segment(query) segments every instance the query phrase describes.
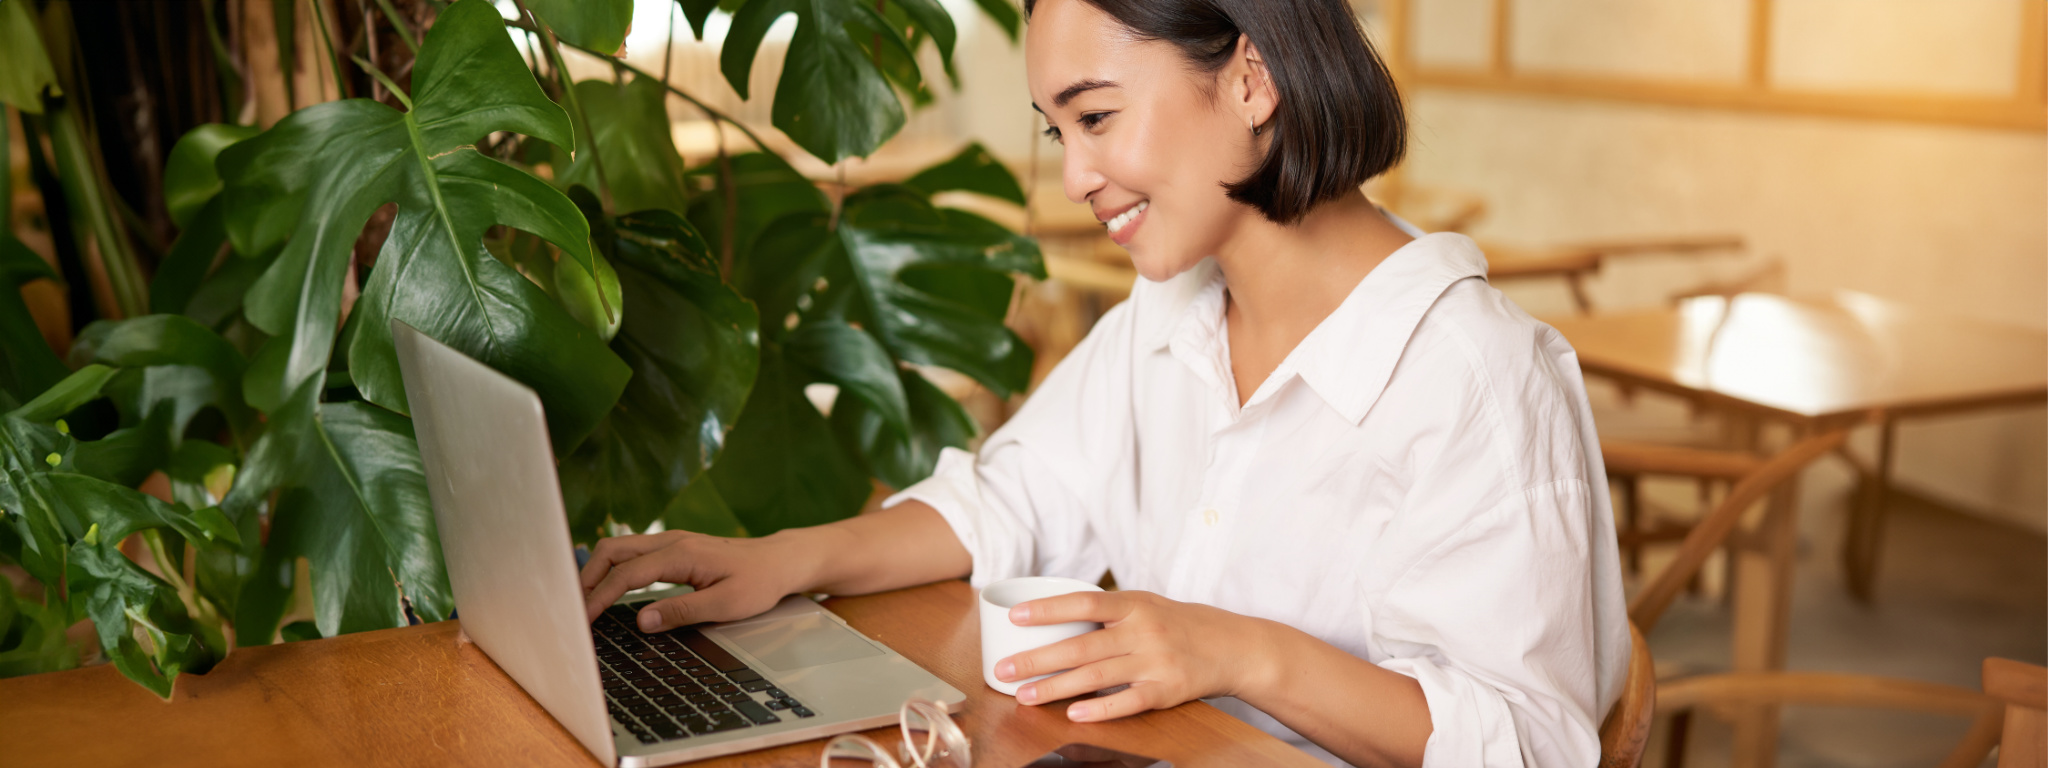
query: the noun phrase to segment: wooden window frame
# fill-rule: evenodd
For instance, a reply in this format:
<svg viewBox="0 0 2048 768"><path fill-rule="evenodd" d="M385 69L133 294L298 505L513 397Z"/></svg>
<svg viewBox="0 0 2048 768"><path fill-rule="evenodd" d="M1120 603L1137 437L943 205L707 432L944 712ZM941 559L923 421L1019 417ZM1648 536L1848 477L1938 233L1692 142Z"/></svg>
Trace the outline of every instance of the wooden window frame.
<svg viewBox="0 0 2048 768"><path fill-rule="evenodd" d="M1378 0L1388 34L1384 52L1398 81L1410 87L1442 88L1553 97L1599 99L1691 107L1880 120L1896 120L2027 131L2048 131L2048 0L2022 0L2016 86L2006 98L1928 93L1882 93L1779 88L1770 83L1772 22L1772 0L1751 0L1744 76L1740 82L1703 82L1596 74L1533 72L1514 67L1510 49L1513 0L1492 0L1488 64L1482 68L1419 64L1413 59L1411 0Z"/></svg>

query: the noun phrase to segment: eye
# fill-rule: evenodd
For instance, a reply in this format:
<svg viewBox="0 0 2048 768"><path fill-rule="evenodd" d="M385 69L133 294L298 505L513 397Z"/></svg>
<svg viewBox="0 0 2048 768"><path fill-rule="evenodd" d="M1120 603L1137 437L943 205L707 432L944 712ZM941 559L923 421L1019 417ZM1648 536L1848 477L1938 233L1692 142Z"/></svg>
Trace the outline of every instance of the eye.
<svg viewBox="0 0 2048 768"><path fill-rule="evenodd" d="M1084 113L1078 121L1083 128L1089 130L1093 130L1097 128L1103 120L1107 119L1113 113L1107 112Z"/></svg>
<svg viewBox="0 0 2048 768"><path fill-rule="evenodd" d="M1054 142L1063 144L1061 132L1055 127L1048 127L1041 133L1045 136L1053 140Z"/></svg>

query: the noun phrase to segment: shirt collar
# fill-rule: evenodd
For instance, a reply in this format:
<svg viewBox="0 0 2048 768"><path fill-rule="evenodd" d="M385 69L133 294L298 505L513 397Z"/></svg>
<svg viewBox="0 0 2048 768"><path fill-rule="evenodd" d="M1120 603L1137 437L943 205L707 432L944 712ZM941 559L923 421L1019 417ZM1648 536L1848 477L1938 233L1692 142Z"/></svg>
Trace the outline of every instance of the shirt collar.
<svg viewBox="0 0 2048 768"><path fill-rule="evenodd" d="M1486 276L1486 259L1472 240L1454 232L1422 235L1391 254L1355 287L1345 300L1308 335L1271 375L1275 382L1262 388L1275 393L1283 377L1298 376L1341 416L1355 424L1361 421L1379 397L1422 317L1448 287L1462 278ZM1177 307L1169 322L1159 323L1146 340L1146 349L1153 351L1170 347L1177 337L1188 346L1219 346L1223 321L1223 277L1212 261L1204 261L1190 272L1159 286L1170 290L1167 305ZM1197 374L1221 387L1228 368L1213 371L1191 364Z"/></svg>

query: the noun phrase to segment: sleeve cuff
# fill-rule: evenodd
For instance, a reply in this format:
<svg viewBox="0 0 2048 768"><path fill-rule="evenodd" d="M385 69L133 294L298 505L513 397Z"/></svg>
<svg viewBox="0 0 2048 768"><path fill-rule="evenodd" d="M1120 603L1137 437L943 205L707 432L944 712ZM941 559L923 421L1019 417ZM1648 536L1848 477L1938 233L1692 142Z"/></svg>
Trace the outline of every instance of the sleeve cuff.
<svg viewBox="0 0 2048 768"><path fill-rule="evenodd" d="M1423 768L1510 767L1519 768L1525 764L1515 725L1506 703L1499 695L1468 676L1445 668L1426 658L1397 658L1380 663L1381 667L1417 680L1423 690L1431 720L1432 732L1425 745Z"/></svg>

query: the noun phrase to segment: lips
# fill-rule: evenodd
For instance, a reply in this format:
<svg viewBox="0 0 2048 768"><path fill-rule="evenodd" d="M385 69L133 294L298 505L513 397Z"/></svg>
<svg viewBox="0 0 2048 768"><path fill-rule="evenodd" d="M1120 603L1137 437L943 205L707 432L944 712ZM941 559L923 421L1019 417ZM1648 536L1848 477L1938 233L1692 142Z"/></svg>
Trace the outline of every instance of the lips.
<svg viewBox="0 0 2048 768"><path fill-rule="evenodd" d="M1113 241L1121 245L1127 244L1136 231L1136 226L1144 218L1144 214L1149 208L1149 201L1141 201L1108 219L1105 223L1108 233Z"/></svg>

